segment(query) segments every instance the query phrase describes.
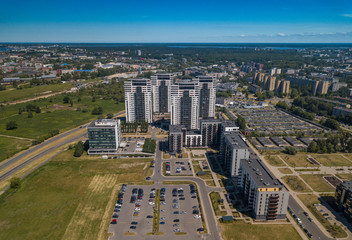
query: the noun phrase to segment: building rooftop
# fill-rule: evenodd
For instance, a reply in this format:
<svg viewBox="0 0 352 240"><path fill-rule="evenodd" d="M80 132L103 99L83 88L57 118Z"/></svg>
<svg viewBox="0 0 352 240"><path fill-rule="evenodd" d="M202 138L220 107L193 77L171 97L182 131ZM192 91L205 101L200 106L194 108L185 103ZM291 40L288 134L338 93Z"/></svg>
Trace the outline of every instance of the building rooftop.
<svg viewBox="0 0 352 240"><path fill-rule="evenodd" d="M205 123L209 122L213 123L216 122L214 123L219 123L223 122L219 119L209 118L205 119L203 119L202 118L201 123Z"/></svg>
<svg viewBox="0 0 352 240"><path fill-rule="evenodd" d="M223 120L222 123L223 127L227 128L228 127L234 127L239 128L234 121L230 120Z"/></svg>
<svg viewBox="0 0 352 240"><path fill-rule="evenodd" d="M185 128L185 126L183 125L169 125L169 133L178 133L183 131L181 130Z"/></svg>
<svg viewBox="0 0 352 240"><path fill-rule="evenodd" d="M234 149L238 149L249 148L249 147L245 141L242 138L238 132L224 132L224 135L229 142L231 143L234 148Z"/></svg>
<svg viewBox="0 0 352 240"><path fill-rule="evenodd" d="M341 184L343 188L348 190L351 191L352 191L352 181L345 181L341 183Z"/></svg>
<svg viewBox="0 0 352 240"><path fill-rule="evenodd" d="M284 190L288 191L286 187L277 179L273 176L273 175L265 166L260 159L251 159L245 160L247 159L241 159L241 164L246 167L247 170L250 175L251 173L251 178L255 181L258 187L266 187L264 188L273 187L277 187L284 188Z"/></svg>
<svg viewBox="0 0 352 240"><path fill-rule="evenodd" d="M88 125L88 129L89 128L95 127L93 128L100 127L102 128L107 127L114 127L119 124L120 120L108 119L97 119L99 120L94 120Z"/></svg>

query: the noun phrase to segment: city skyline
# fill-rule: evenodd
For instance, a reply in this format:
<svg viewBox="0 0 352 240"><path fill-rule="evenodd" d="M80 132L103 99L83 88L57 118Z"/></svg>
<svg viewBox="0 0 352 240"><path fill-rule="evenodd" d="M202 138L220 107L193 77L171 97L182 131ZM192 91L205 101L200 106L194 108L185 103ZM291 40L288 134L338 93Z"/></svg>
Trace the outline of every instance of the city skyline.
<svg viewBox="0 0 352 240"><path fill-rule="evenodd" d="M14 8L9 1L5 1L0 11L0 42L129 42L133 43L150 42L226 42L301 43L333 43L352 42L352 5L348 0L331 1L311 1L281 2L276 0L267 2L253 1L249 4L243 2L237 3L229 1L216 2L200 1L169 3L158 1L151 3L141 1L127 2L108 2L98 5L92 1L87 1L83 3L79 1L63 2L58 3L39 1L32 3L21 1L16 5L15 13L8 10Z"/></svg>

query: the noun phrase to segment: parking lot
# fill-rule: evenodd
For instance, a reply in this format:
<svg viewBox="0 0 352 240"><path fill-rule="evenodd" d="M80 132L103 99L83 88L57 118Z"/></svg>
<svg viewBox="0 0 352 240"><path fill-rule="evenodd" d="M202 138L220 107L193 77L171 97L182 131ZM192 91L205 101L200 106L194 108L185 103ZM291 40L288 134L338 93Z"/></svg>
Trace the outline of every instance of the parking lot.
<svg viewBox="0 0 352 240"><path fill-rule="evenodd" d="M189 160L181 159L182 160L177 159L173 159L171 160L163 161L163 165L165 166L165 175L193 175L191 166L192 166L191 162Z"/></svg>
<svg viewBox="0 0 352 240"><path fill-rule="evenodd" d="M147 235L152 232L153 212L154 204L152 203L155 199L151 191L155 187L150 185L144 185L140 186L132 185L127 187L123 196L121 205L116 204L114 212L110 215L117 214L112 219L109 230L113 235L110 239L153 239L156 237ZM160 208L160 221L159 232L161 232L164 240L167 236L170 239L178 238L189 239L201 237L197 232L202 226L202 222L200 217L198 201L195 194L191 194L190 185L164 185L165 191L164 197L161 197ZM132 192L135 188L135 202L131 203ZM140 189L143 189L143 197L138 199ZM185 232L187 235L176 235L175 232ZM133 234L133 236L128 236L128 234Z"/></svg>
<svg viewBox="0 0 352 240"><path fill-rule="evenodd" d="M120 147L122 148L118 151L121 152L141 152L142 150L145 139L145 137L123 137L122 140Z"/></svg>

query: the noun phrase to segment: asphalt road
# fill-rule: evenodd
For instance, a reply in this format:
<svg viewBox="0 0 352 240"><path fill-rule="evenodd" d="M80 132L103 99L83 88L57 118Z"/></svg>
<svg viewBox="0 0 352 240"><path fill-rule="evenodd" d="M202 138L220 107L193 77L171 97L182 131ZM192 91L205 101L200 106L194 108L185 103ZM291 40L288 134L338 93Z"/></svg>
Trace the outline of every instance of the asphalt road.
<svg viewBox="0 0 352 240"><path fill-rule="evenodd" d="M78 131L82 129L80 128L86 127L87 123L77 128L75 128L64 133L53 137L47 140L42 143L35 146L25 151L5 162L0 165L0 170L1 170L25 157L33 152L42 148L49 144L50 144ZM17 171L23 168L32 162L52 151L66 144L74 141L84 136L87 133L84 133L72 139L69 139L48 149L41 152L37 155L18 165L10 170L4 174L0 176L0 181L1 181L7 178ZM116 117L125 113L125 111L122 112L113 116Z"/></svg>
<svg viewBox="0 0 352 240"><path fill-rule="evenodd" d="M310 233L313 235L311 239L317 240L315 239L328 240L333 238L328 238L317 226L314 222L310 222L308 219L309 216L305 216L304 213L304 211L294 198L290 196L289 201L289 206L296 216L301 219L302 223L302 224L308 231Z"/></svg>

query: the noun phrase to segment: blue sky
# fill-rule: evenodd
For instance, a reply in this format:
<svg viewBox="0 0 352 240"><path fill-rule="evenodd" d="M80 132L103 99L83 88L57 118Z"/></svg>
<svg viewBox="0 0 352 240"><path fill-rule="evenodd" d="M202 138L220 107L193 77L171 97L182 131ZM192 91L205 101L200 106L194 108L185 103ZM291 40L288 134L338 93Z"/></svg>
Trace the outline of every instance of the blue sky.
<svg viewBox="0 0 352 240"><path fill-rule="evenodd" d="M78 1L74 0L48 1L37 0L29 1L0 0L0 42L348 42L352 43L352 0L294 0L266 1L262 0L238 1L179 0L149 1L122 1L118 0L104 1Z"/></svg>

